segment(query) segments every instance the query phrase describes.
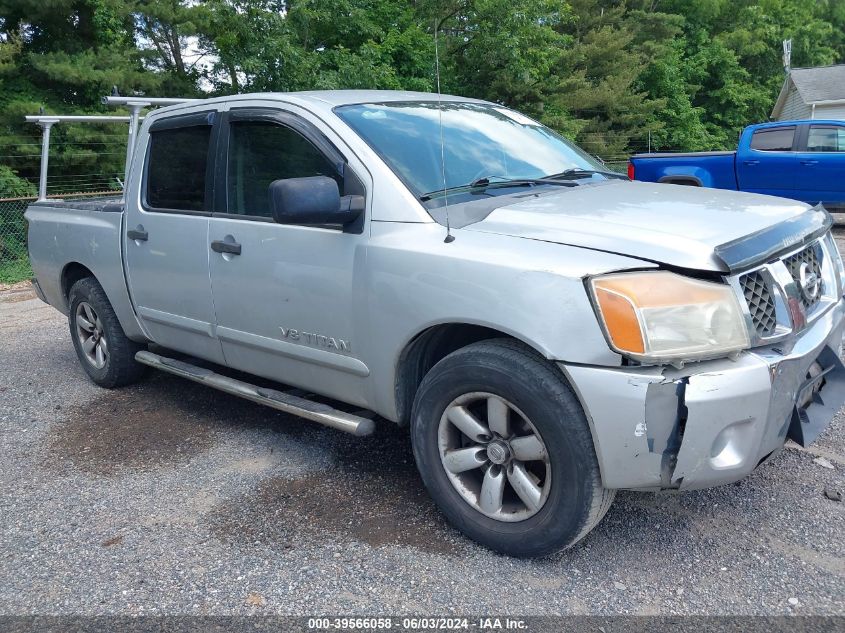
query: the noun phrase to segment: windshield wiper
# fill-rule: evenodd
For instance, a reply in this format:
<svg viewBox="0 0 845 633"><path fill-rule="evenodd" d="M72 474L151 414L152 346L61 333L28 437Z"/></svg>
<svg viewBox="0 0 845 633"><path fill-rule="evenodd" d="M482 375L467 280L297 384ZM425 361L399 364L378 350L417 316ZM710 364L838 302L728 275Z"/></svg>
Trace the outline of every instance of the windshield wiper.
<svg viewBox="0 0 845 633"><path fill-rule="evenodd" d="M436 190L421 195L419 199L424 202L443 195L447 195L451 192L456 192L464 190L476 192L482 192L492 188L500 188L543 185L566 186L572 187L578 185L570 181L547 178L539 178L533 179L529 178L507 179L492 181L490 180L496 176L490 176L477 179L470 183Z"/></svg>
<svg viewBox="0 0 845 633"><path fill-rule="evenodd" d="M627 180L627 176L619 173L605 170L599 170L576 168L570 168L559 173L546 176L545 179L572 178L591 176L596 174L614 178L623 179Z"/></svg>

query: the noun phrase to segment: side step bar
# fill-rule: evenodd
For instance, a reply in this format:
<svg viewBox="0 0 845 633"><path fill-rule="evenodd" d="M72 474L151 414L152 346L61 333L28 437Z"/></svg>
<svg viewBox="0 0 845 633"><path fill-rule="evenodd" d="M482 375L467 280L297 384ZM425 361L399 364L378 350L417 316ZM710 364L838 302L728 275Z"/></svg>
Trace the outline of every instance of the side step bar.
<svg viewBox="0 0 845 633"><path fill-rule="evenodd" d="M137 362L249 400L288 413L358 436L366 436L373 433L375 426L373 420L359 415L343 412L325 404L315 402L293 394L254 385L221 375L211 370L182 361L165 357L148 351L138 351L135 357Z"/></svg>

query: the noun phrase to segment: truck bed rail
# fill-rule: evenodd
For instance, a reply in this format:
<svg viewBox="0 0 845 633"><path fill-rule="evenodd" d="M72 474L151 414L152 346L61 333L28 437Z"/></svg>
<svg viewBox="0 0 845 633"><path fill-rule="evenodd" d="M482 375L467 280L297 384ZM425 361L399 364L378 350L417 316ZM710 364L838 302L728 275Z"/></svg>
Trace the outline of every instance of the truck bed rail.
<svg viewBox="0 0 845 633"><path fill-rule="evenodd" d="M47 178L49 157L50 131L53 125L60 123L128 123L128 129L126 159L124 175L124 189L133 155L138 126L141 119L140 112L145 108L164 106L196 101L198 99L174 98L161 98L127 97L114 95L102 97L102 103L106 105L127 107L131 113L127 116L93 115L51 115L43 114L26 116L25 120L39 125L42 129L42 146L39 181L38 202L47 200Z"/></svg>

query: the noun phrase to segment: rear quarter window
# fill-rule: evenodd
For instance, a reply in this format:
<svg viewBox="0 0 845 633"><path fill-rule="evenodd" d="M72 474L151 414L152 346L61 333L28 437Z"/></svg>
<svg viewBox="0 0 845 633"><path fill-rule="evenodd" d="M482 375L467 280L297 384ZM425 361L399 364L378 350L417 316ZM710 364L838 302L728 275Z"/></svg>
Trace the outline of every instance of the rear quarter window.
<svg viewBox="0 0 845 633"><path fill-rule="evenodd" d="M795 134L795 126L781 128L763 129L755 131L752 136L751 145L751 149L762 151L791 151Z"/></svg>

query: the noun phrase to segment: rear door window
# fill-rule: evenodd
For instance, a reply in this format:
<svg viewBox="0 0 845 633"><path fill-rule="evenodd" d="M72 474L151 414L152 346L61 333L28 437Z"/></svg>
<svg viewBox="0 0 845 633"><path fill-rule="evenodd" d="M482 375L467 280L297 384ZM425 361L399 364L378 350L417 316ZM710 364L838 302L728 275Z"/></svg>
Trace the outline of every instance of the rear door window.
<svg viewBox="0 0 845 633"><path fill-rule="evenodd" d="M791 151L795 134L795 126L767 129L761 129L754 132L751 141L751 149L762 151Z"/></svg>
<svg viewBox="0 0 845 633"><path fill-rule="evenodd" d="M845 127L816 125L811 125L808 133L807 148L807 152L845 152Z"/></svg>
<svg viewBox="0 0 845 633"><path fill-rule="evenodd" d="M206 200L206 185L209 147L212 127L208 125L195 125L187 127L179 127L151 131L146 190L146 202L151 208L180 211L208 211Z"/></svg>

